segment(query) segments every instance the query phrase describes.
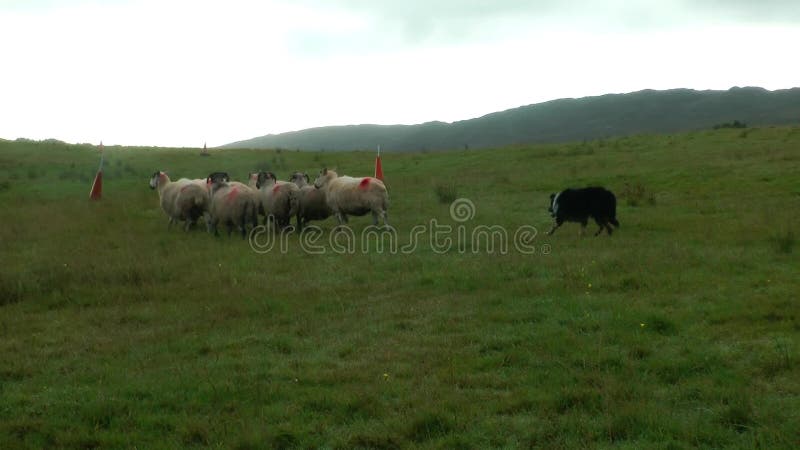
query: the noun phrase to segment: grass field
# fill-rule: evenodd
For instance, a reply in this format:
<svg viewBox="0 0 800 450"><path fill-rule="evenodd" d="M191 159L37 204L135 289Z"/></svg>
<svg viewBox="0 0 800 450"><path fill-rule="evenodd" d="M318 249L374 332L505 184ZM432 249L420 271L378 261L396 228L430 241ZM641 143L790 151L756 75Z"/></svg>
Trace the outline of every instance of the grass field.
<svg viewBox="0 0 800 450"><path fill-rule="evenodd" d="M0 448L581 448L796 448L800 446L800 268L797 223L800 206L800 128L781 127L633 137L583 143L438 153L384 154L383 163L391 198L390 219L405 244L413 227L434 220L455 226L446 197L471 199L477 214L463 226L496 225L512 230L528 224L538 228L534 254L493 254L468 242L439 255L425 236L412 254L363 253L310 255L302 251L297 236L289 236L288 252L255 253L241 238L214 238L203 231L167 231L165 217L147 183L155 169L194 179L220 169L241 180L254 169L271 169L284 179L294 169L315 173L324 165L351 175L370 175L374 156L370 152L327 153L227 150L200 157L196 149L106 148L104 200L90 204L87 195L99 156L88 146L0 141L0 251ZM550 191L598 183L618 193L620 230L612 236L579 238L577 224L567 224L550 237L547 204ZM370 223L365 217L350 220L356 232ZM328 236L333 221L320 223Z"/></svg>

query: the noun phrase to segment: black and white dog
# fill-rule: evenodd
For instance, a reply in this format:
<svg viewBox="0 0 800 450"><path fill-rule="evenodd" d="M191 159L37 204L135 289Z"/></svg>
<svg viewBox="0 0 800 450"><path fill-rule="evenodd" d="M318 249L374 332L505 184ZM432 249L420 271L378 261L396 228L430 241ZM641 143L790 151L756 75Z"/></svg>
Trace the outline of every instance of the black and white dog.
<svg viewBox="0 0 800 450"><path fill-rule="evenodd" d="M549 211L555 222L548 235L552 233L565 222L578 222L582 224L581 235L587 226L589 217L593 218L600 228L594 235L598 236L605 228L610 236L614 230L609 224L619 227L620 225L616 218L616 197L612 192L602 187L589 187L580 189L568 189L550 195L550 204Z"/></svg>

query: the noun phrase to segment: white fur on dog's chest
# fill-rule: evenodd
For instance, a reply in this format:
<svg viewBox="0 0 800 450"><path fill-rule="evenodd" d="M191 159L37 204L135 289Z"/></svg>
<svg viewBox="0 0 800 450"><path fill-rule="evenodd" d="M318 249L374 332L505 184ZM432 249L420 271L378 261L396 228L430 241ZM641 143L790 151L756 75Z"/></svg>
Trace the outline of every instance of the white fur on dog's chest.
<svg viewBox="0 0 800 450"><path fill-rule="evenodd" d="M559 193L557 193L553 199L552 205L551 206L553 210L553 214L556 215L557 215L558 209L558 200L561 193L560 191Z"/></svg>

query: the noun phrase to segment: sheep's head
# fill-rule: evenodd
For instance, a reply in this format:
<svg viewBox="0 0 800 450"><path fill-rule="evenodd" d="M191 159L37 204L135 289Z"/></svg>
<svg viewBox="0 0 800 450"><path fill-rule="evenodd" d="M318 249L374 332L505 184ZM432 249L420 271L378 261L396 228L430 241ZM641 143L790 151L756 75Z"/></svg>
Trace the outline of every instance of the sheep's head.
<svg viewBox="0 0 800 450"><path fill-rule="evenodd" d="M306 185L310 184L310 179L307 173L295 172L290 176L289 181L295 183L298 187L302 187Z"/></svg>
<svg viewBox="0 0 800 450"><path fill-rule="evenodd" d="M161 171L155 171L150 180L149 185L151 189L156 189L162 181L161 178L162 176L166 178L167 177L165 173ZM168 179L164 181L168 181Z"/></svg>
<svg viewBox="0 0 800 450"><path fill-rule="evenodd" d="M328 169L326 166L324 169L320 170L316 180L314 180L314 187L318 189L320 189L328 183Z"/></svg>
<svg viewBox="0 0 800 450"><path fill-rule="evenodd" d="M207 183L212 184L218 181L230 182L230 178L227 172L224 172L218 171L216 172L212 172L207 178Z"/></svg>
<svg viewBox="0 0 800 450"><path fill-rule="evenodd" d="M315 188L320 189L324 187L328 182L331 179L336 177L336 173L334 171L323 168L320 172L314 183Z"/></svg>
<svg viewBox="0 0 800 450"><path fill-rule="evenodd" d="M260 189L262 186L276 184L277 180L276 176L271 172L265 172L263 171L258 173L256 185L256 189Z"/></svg>

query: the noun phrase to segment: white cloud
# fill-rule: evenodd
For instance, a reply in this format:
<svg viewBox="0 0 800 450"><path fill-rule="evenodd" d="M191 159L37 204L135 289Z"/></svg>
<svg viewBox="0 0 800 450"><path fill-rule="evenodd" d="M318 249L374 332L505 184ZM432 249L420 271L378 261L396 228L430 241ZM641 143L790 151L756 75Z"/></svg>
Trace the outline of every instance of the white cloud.
<svg viewBox="0 0 800 450"><path fill-rule="evenodd" d="M559 9L556 2L500 2L491 10L487 2L467 2L453 14L452 1L426 3L427 9L417 10L409 2L340 2L170 1L71 2L60 0L27 6L0 4L0 42L16 44L3 46L4 70L0 72L0 137L58 138L72 142L182 146L218 145L265 134L326 125L356 123L416 123L433 120L453 121L554 98L679 87L724 89L734 85L758 85L773 89L794 86L797 70L792 43L800 41L797 26L721 20L706 24L676 4L660 2L658 11L645 7L645 2L588 1L570 9Z"/></svg>

